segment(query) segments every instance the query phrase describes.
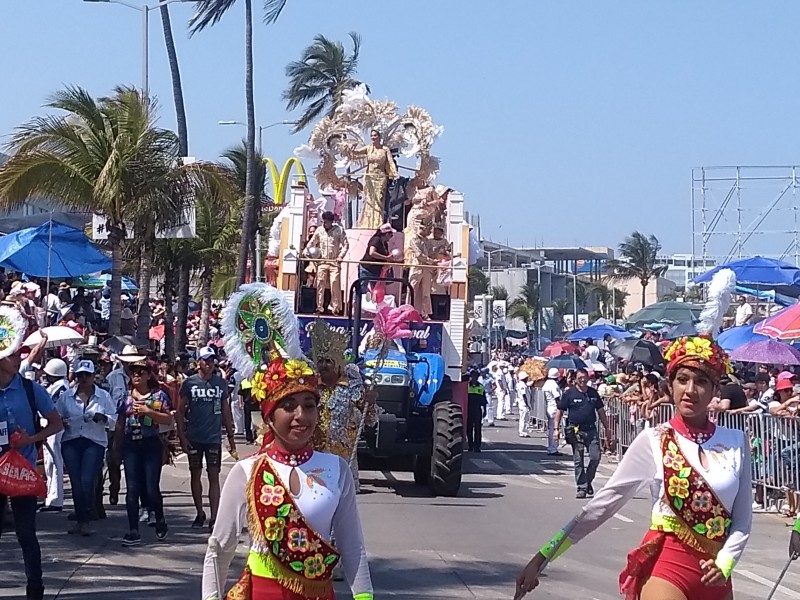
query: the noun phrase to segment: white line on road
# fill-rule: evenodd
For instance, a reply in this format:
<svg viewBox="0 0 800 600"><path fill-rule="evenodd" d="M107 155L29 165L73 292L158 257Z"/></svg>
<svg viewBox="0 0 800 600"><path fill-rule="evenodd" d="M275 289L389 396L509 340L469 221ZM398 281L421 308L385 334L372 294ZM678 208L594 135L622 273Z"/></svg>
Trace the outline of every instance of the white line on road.
<svg viewBox="0 0 800 600"><path fill-rule="evenodd" d="M621 514L617 513L616 512L613 516L613 517L620 521L627 523L632 523L635 522L631 519Z"/></svg>
<svg viewBox="0 0 800 600"><path fill-rule="evenodd" d="M550 485L551 483L550 481L543 477L535 474L531 474L530 476L539 482L544 484L546 485Z"/></svg>
<svg viewBox="0 0 800 600"><path fill-rule="evenodd" d="M774 586L774 582L749 571L741 569L737 569L736 574L745 577L770 589ZM777 592L787 595L787 596L796 598L797 594L783 586L778 588Z"/></svg>

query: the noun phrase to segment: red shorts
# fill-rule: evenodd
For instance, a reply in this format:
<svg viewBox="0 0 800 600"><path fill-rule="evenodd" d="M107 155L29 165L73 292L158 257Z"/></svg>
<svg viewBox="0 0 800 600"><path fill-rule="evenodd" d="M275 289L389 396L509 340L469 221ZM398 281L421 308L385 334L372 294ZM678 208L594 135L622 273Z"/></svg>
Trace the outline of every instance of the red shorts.
<svg viewBox="0 0 800 600"><path fill-rule="evenodd" d="M306 596L294 593L281 586L276 580L260 577L252 576L251 582L252 590L252 596L251 600L335 600L335 595L332 590L328 595L311 599Z"/></svg>
<svg viewBox="0 0 800 600"><path fill-rule="evenodd" d="M732 585L730 579L724 586L707 586L701 582L703 572L700 566L701 561L708 560L708 556L689 547L672 535L668 534L665 539L663 547L656 561L650 576L664 580L679 588L688 600L724 600L732 591ZM645 540L652 534L658 534L653 530L646 535Z"/></svg>

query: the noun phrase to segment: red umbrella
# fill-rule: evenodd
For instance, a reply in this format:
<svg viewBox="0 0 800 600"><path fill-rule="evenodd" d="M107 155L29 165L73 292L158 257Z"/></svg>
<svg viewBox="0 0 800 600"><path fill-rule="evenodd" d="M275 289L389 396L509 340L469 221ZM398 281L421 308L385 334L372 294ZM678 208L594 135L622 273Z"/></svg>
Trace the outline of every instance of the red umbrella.
<svg viewBox="0 0 800 600"><path fill-rule="evenodd" d="M542 356L549 357L555 357L564 354L570 354L575 352L578 348L576 345L566 341L558 341L550 343L542 352Z"/></svg>
<svg viewBox="0 0 800 600"><path fill-rule="evenodd" d="M795 304L780 311L774 315L756 324L753 330L756 333L783 340L800 338L800 304Z"/></svg>

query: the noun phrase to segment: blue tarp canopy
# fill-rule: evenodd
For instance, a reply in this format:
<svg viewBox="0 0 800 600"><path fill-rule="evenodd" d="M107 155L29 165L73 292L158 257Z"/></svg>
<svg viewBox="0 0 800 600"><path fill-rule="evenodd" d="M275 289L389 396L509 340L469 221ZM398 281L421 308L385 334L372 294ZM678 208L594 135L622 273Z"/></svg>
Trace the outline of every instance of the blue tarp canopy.
<svg viewBox="0 0 800 600"><path fill-rule="evenodd" d="M793 297L800 295L800 269L794 265L783 261L759 256L749 257L718 266L696 277L692 281L696 284L709 282L717 272L723 269L730 269L736 274L736 284L750 287L756 286L761 289L768 288Z"/></svg>
<svg viewBox="0 0 800 600"><path fill-rule="evenodd" d="M111 259L98 250L94 244L79 230L57 222L49 221L40 226L21 230L0 238L0 266L32 276L41 277L62 278L75 277L111 268Z"/></svg>
<svg viewBox="0 0 800 600"><path fill-rule="evenodd" d="M758 290L743 286L737 285L736 288L736 292L742 294L746 294L757 298L761 300L766 300L785 307L793 305L797 303L797 299L781 294L775 292L775 290Z"/></svg>

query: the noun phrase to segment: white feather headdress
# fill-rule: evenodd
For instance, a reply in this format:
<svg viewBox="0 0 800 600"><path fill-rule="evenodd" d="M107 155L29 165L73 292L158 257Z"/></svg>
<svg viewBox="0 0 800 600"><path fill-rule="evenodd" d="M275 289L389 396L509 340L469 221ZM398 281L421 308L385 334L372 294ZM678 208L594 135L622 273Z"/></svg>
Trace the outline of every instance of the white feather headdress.
<svg viewBox="0 0 800 600"><path fill-rule="evenodd" d="M709 335L715 340L722 326L723 318L731 302L731 296L736 286L736 275L731 269L720 269L713 277L708 287L707 294L708 299L700 315L700 320L696 326L698 333Z"/></svg>
<svg viewBox="0 0 800 600"><path fill-rule="evenodd" d="M295 314L279 290L265 283L252 283L241 286L239 290L232 294L222 312L221 325L225 351L233 366L242 373L245 378L252 378L258 368L274 358L280 357L284 359L305 359L300 345L298 324Z"/></svg>
<svg viewBox="0 0 800 600"><path fill-rule="evenodd" d="M10 306L0 305L0 359L6 358L14 354L21 346L26 332L27 326L26 320L18 310Z"/></svg>

